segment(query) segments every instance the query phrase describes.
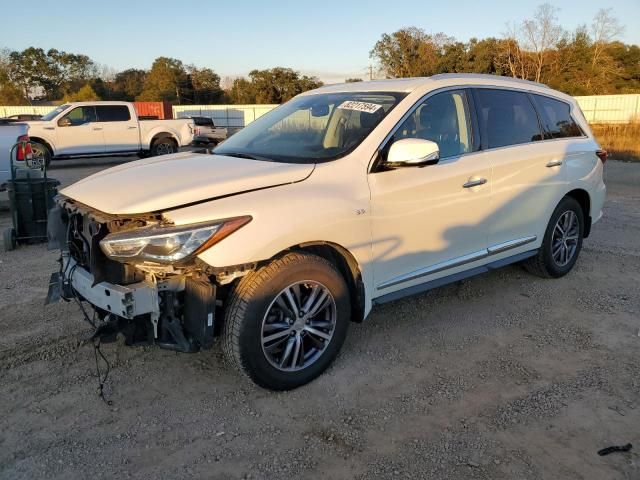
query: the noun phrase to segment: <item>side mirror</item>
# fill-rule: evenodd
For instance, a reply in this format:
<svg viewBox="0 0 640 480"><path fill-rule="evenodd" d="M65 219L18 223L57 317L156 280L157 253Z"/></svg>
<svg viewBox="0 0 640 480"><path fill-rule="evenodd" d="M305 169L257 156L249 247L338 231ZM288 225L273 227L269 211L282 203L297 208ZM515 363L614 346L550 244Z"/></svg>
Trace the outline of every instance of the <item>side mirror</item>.
<svg viewBox="0 0 640 480"><path fill-rule="evenodd" d="M57 121L59 127L67 127L72 125L72 124L71 120L67 117L64 117Z"/></svg>
<svg viewBox="0 0 640 480"><path fill-rule="evenodd" d="M438 144L430 140L411 138L407 138L396 141L391 146L387 158L386 165L393 167L399 167L424 166L438 163L439 159L439 149Z"/></svg>
<svg viewBox="0 0 640 480"><path fill-rule="evenodd" d="M314 117L323 117L329 114L329 105L325 104L314 104L311 108L311 115Z"/></svg>

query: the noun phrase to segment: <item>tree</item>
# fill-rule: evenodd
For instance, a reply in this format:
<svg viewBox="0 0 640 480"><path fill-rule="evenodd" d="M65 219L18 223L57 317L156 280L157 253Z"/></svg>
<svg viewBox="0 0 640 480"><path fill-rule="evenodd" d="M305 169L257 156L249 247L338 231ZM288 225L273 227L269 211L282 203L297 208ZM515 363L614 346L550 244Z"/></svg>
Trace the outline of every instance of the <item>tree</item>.
<svg viewBox="0 0 640 480"><path fill-rule="evenodd" d="M220 76L211 69L207 68L198 68L192 65L188 67L188 72L192 89L193 98L192 100L194 104L209 104L218 103L224 93L220 86Z"/></svg>
<svg viewBox="0 0 640 480"><path fill-rule="evenodd" d="M10 51L6 49L0 49L0 105L28 105L28 101L21 89L10 81L9 72L9 59Z"/></svg>
<svg viewBox="0 0 640 480"><path fill-rule="evenodd" d="M77 91L73 93L69 93L64 96L63 99L66 102L96 101L101 99L94 90L91 85L87 83L83 86Z"/></svg>
<svg viewBox="0 0 640 480"><path fill-rule="evenodd" d="M523 46L530 54L532 58L534 66L534 80L539 83L542 79L542 73L543 69L547 64L551 51L561 39L563 35L563 30L557 22L557 16L558 8L546 3L539 6L536 10L534 18L522 21L522 34Z"/></svg>
<svg viewBox="0 0 640 480"><path fill-rule="evenodd" d="M115 75L112 85L113 94L116 99L128 101L132 101L142 94L147 73L145 70L137 69L127 69Z"/></svg>
<svg viewBox="0 0 640 480"><path fill-rule="evenodd" d="M380 69L387 78L426 76L438 73L438 64L444 53L444 48L456 40L440 32L433 35L428 34L422 29L414 27L407 27L390 34L383 34L381 39L377 41L370 53L370 57L376 60L380 64Z"/></svg>
<svg viewBox="0 0 640 480"><path fill-rule="evenodd" d="M254 70L249 73L249 79L239 78L235 80L230 92L231 99L238 104L249 104L253 103L264 104L285 102L302 92L320 87L322 83L317 78L303 75L289 68L277 67L272 69L262 70Z"/></svg>
<svg viewBox="0 0 640 480"><path fill-rule="evenodd" d="M347 78L346 80L345 78L345 83L354 83L360 82L364 81L360 78Z"/></svg>
<svg viewBox="0 0 640 480"><path fill-rule="evenodd" d="M184 67L181 61L177 59L165 57L158 57L153 63L151 69L146 76L142 92L135 98L140 101L167 101L181 103L181 100L190 93L190 83Z"/></svg>

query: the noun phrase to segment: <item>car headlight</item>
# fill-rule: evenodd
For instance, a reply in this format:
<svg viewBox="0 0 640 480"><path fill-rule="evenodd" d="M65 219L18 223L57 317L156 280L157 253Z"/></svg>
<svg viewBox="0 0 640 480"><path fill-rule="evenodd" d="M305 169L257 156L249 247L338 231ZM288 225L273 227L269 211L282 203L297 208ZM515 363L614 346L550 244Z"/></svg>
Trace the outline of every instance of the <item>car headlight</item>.
<svg viewBox="0 0 640 480"><path fill-rule="evenodd" d="M202 223L177 226L155 226L138 228L126 231L113 233L108 235L100 241L100 246L105 255L115 260L125 262L148 261L162 263L168 263L179 262L208 248L251 221L251 216L243 216L234 218Z"/></svg>

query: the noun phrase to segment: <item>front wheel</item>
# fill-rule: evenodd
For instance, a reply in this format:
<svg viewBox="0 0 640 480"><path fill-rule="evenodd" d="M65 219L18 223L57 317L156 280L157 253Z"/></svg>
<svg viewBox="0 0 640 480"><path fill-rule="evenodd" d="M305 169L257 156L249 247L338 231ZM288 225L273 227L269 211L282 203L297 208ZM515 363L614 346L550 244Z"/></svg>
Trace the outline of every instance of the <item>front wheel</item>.
<svg viewBox="0 0 640 480"><path fill-rule="evenodd" d="M544 278L558 278L567 274L575 265L582 247L584 227L584 213L579 203L573 197L564 197L554 211L549 221L541 247L536 256L525 261L524 266L529 272Z"/></svg>
<svg viewBox="0 0 640 480"><path fill-rule="evenodd" d="M259 385L272 390L289 390L304 385L319 376L335 359L345 339L350 319L350 298L345 280L333 265L323 258L305 253L289 253L241 279L234 288L227 306L223 330L223 349L228 361Z"/></svg>

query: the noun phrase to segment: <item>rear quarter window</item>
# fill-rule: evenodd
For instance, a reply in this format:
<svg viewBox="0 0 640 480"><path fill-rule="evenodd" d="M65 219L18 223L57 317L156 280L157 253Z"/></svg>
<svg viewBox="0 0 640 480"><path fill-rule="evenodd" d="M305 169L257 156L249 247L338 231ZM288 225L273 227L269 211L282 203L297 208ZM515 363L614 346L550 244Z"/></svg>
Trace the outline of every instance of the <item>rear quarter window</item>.
<svg viewBox="0 0 640 480"><path fill-rule="evenodd" d="M541 140L542 136L536 112L526 93L517 91L486 89L476 89L477 107L482 137L483 148L495 148L532 142Z"/></svg>
<svg viewBox="0 0 640 480"><path fill-rule="evenodd" d="M580 127L571 116L570 105L565 102L548 97L534 94L533 96L545 133L545 138L561 138L580 137L584 135Z"/></svg>

